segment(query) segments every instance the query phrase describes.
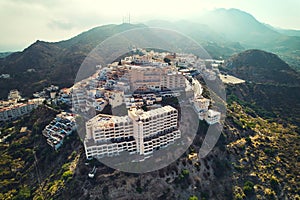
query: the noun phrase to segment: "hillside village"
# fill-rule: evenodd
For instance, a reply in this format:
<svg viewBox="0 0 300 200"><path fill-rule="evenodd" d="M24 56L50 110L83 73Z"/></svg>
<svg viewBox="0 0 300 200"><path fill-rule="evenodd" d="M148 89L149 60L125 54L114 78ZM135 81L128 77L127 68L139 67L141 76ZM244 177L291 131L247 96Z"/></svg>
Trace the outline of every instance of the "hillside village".
<svg viewBox="0 0 300 200"><path fill-rule="evenodd" d="M211 60L202 60L191 54L181 54L162 52L147 51L143 49L133 49L131 56L125 57L118 62L111 63L106 66L99 66L96 72L88 78L76 83L70 88L66 88L60 89L56 86L52 85L39 92L35 92L32 99L26 100L26 103L20 103L21 96L18 90L12 90L9 95L8 101L1 101L0 121L5 121L12 120L29 113L38 106L43 104L53 106L60 108L59 106L64 105L59 115L42 131L49 145L55 149L58 149L62 143L64 135L68 135L76 129L75 123L75 119L70 112L82 114L88 117L86 114L91 114L89 118L93 117L102 112L105 107L110 106L112 110L123 106L124 114L127 114L126 110L136 109L135 113L140 113L137 115L145 115L161 108L163 99L172 97L177 98L184 92L192 92L193 94L189 101L193 106L194 111L198 114L200 120L204 120L209 124L214 124L219 122L221 117L221 113L210 109L211 100L202 96L203 89L196 77L200 74L210 80L214 80L218 74L218 66L223 61ZM148 132L148 137L153 138L157 133ZM163 146L167 145L175 139L167 139ZM159 144L151 148L150 153L155 149L162 147ZM88 138L95 140L95 136L90 132ZM64 116L62 119L68 121L62 124L58 119ZM205 67L207 62L212 64L210 68ZM120 137L113 134L111 140L115 137ZM72 111L68 109L72 104ZM179 124L173 128L177 129ZM87 154L87 159L91 156ZM131 118L126 120L133 121ZM179 119L178 113L176 119ZM126 138L132 138L132 135Z"/></svg>
<svg viewBox="0 0 300 200"><path fill-rule="evenodd" d="M40 160L45 152L51 161L43 160L38 161L39 169L50 178L40 177L44 186L41 194L41 188L32 189L31 193L26 185L16 191L8 188L15 183L13 179L3 182L4 197L27 191L31 195L37 197L59 195L64 198L76 198L80 196L89 196L92 200L97 197L110 198L128 198L132 195L136 198L155 196L186 199L197 197L206 198L222 194L228 199L237 199L250 198L255 195L261 200L265 195L269 198L276 196L297 197L295 178L296 165L288 159L296 160L297 154L291 153L297 147L291 146L287 143L291 138L297 140L293 127L286 127L268 120L262 120L256 116L258 111L250 110L251 105L236 100L231 94L229 101L229 116L226 121L224 133L227 139L224 147L224 138L220 137L220 142L207 158L199 159L197 155L198 147L201 143L203 135L210 119L206 117L218 110L211 107L213 103L209 96L204 85L198 78L210 73L203 73L201 69L196 71L184 70L175 64L175 69L183 71L185 82L185 93L190 94L184 103L179 90L144 91L148 88L143 88L138 92L132 94L120 91L122 102L110 99L117 91L118 79L105 79L110 82L103 95L91 98L86 95L80 100L90 99L84 103L79 101L83 105L87 105L95 109L94 116L90 119L107 118L102 122L111 122L113 118L126 118L131 107L135 107L144 116L148 116L147 112L165 107L167 102L177 98L180 104L189 103L199 118L200 128L191 147L173 164L154 173L137 177L128 175L117 170L113 171L109 168L92 160L87 161L87 154L81 140L74 139L78 134L72 134L78 127L73 123L76 116L69 111L72 100L73 87L60 89L55 86L46 87L43 91L37 92L29 101L34 99L45 98L41 105L31 111L32 115L25 114L6 121L12 127L1 130L1 147L7 148L8 153L14 152L10 149L18 149L18 145L32 145L40 153L36 155ZM31 151L27 148L22 158L12 160L12 171L6 168L0 173L4 176L16 174L14 170L20 171L25 162L24 170L33 170L34 175L40 174L35 170L35 165L28 161L34 158L35 150ZM111 73L97 73L87 80L99 81L99 76L114 73L118 70L105 69ZM15 100L11 103L20 103L22 98L19 92L12 91L8 101L15 97L20 100ZM93 107L93 101L98 98L102 98L104 107ZM113 153L101 155L115 157L122 153L118 147ZM172 148L173 142L167 138L162 144ZM225 73L223 79L227 76L233 84L239 84L240 80L234 80ZM111 140L111 142L127 142L119 133L118 140ZM37 185L24 178L22 184ZM217 195L210 187L217 187L221 190ZM146 157L159 150L154 148L152 153L143 151ZM63 103L60 99L64 99L70 106L62 108ZM112 103L116 103L111 113L107 113L107 108L112 107ZM57 166L54 170L48 171L50 164ZM83 185L81 189L72 189L77 184ZM268 144L269 140L276 140L276 145ZM108 180L118 178L117 185ZM15 157L20 154L19 149L11 156ZM124 86L127 91L131 91L130 85ZM285 172L292 179L286 181ZM8 159L6 151L4 161L9 163ZM24 119L30 119L30 123L24 123ZM137 149L132 148L134 154L138 154ZM285 150L289 152L289 158L285 156ZM182 134L177 138L174 142L182 138ZM177 120L173 120L174 124L177 127ZM28 163L32 164L32 168L28 168ZM125 112L120 112L120 105ZM121 66L118 61L115 66ZM258 167L252 169L249 165ZM38 141L32 142L40 136ZM234 190L230 196L230 189ZM105 86L107 81L102 80ZM173 108L178 108L175 103ZM146 143L150 138L145 138ZM262 147L264 152L259 152ZM282 138L282 130L285 132ZM81 112L85 111L83 106ZM33 127L28 124L33 123ZM72 195L68 192L72 190Z"/></svg>
<svg viewBox="0 0 300 200"><path fill-rule="evenodd" d="M73 105L74 112L82 115L88 119L86 126L86 134L84 140L86 155L88 159L119 155L123 151L147 156L152 154L154 150L167 147L172 144L181 137L178 124L179 118L178 111L171 106L162 106L161 102L165 98L176 98L186 93L193 93L189 101L200 120L204 120L211 125L220 122L221 116L221 112L210 109L210 104L211 100L202 96L203 89L196 76L202 75L211 80L216 79L218 74L217 68L211 69L206 68L204 61L191 54L161 53L139 49L135 49L131 56L126 57L117 62L112 63L105 66L99 66L97 72L88 78L78 82L72 87L73 95ZM125 106L128 111L126 115L118 116L98 114L108 105L111 106L112 111Z"/></svg>

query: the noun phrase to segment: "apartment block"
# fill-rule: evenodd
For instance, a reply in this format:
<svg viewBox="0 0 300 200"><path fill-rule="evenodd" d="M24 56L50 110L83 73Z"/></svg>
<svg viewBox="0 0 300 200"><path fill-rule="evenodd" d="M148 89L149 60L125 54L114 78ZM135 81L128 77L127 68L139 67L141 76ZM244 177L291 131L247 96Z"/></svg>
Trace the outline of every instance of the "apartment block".
<svg viewBox="0 0 300 200"><path fill-rule="evenodd" d="M58 114L55 119L54 119L46 126L42 132L42 133L47 139L47 143L56 150L62 146L64 138L69 135L74 131L76 130L75 118L73 114L63 112L59 114Z"/></svg>
<svg viewBox="0 0 300 200"><path fill-rule="evenodd" d="M181 73L177 72L177 70L173 69L170 67L164 67L164 68L152 66L131 66L131 69L129 70L130 84L132 90L141 89L148 89L146 88L156 91L160 91L163 89L184 89L186 85L185 78Z"/></svg>
<svg viewBox="0 0 300 200"><path fill-rule="evenodd" d="M209 109L206 114L205 117L206 122L211 125L214 124L215 124L220 122L221 114L220 112L213 110Z"/></svg>
<svg viewBox="0 0 300 200"><path fill-rule="evenodd" d="M178 72L173 72L165 74L161 77L161 86L166 88L169 89L182 89L186 87L186 80L183 74L182 74Z"/></svg>
<svg viewBox="0 0 300 200"><path fill-rule="evenodd" d="M200 120L203 120L206 114L206 113L208 110L210 104L210 100L201 96L202 97L194 98L192 101L195 112L197 113Z"/></svg>
<svg viewBox="0 0 300 200"><path fill-rule="evenodd" d="M154 151L167 146L182 136L178 128L178 114L176 109L170 106L165 106L163 107L145 112L141 109L134 108L128 109L128 116L113 116L100 114L89 120L86 124L86 137L84 143L87 158L90 159L94 157L99 158L107 156L109 157L118 155L122 152L126 151L132 154L146 155L150 154Z"/></svg>
<svg viewBox="0 0 300 200"><path fill-rule="evenodd" d="M39 105L32 102L27 102L29 103L14 103L9 105L1 106L0 107L0 121L5 121L12 120L29 113Z"/></svg>

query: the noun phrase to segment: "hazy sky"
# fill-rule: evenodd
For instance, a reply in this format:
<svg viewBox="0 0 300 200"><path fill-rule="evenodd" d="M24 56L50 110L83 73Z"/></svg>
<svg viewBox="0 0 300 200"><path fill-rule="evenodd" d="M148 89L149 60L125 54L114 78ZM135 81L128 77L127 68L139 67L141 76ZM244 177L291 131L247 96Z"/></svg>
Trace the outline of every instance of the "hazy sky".
<svg viewBox="0 0 300 200"><path fill-rule="evenodd" d="M173 20L180 19L195 15L199 15L203 12L217 8L237 8L251 14L259 21L273 25L273 26L291 29L300 29L300 0L200 0L152 0L148 1L138 0L64 0L0 0L0 25L1 29L0 36L0 51L11 51L22 50L37 40L56 41L67 39L95 26L110 23L122 23L122 18L130 12L132 23L137 23L153 19L162 19Z"/></svg>

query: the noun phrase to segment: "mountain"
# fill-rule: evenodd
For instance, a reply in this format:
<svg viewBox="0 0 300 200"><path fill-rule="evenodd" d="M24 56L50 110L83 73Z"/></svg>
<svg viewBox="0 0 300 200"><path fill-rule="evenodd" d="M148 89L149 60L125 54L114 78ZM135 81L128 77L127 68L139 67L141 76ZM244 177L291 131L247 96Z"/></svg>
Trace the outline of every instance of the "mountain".
<svg viewBox="0 0 300 200"><path fill-rule="evenodd" d="M225 65L225 69L229 70L232 74L238 77L248 81L252 81L256 83L270 84L274 84L295 85L300 86L300 77L298 73L276 55L275 54L260 50L248 50L241 53L234 55L226 61Z"/></svg>
<svg viewBox="0 0 300 200"><path fill-rule="evenodd" d="M258 21L250 14L240 10L236 9L216 9L216 10L209 12L205 14L199 18L200 22L207 24L214 31L220 34L228 40L233 41L239 41L241 44L251 48L252 47L262 47L267 44L268 46L272 42L280 37L280 34L270 29L263 24Z"/></svg>
<svg viewBox="0 0 300 200"><path fill-rule="evenodd" d="M145 23L148 27L158 27L158 28L174 30L191 38L200 44L213 58L218 59L224 59L229 57L233 54L246 50L237 40L233 42L228 40L217 32L215 31L207 24L185 20L183 20L172 22L161 20L153 20Z"/></svg>
<svg viewBox="0 0 300 200"><path fill-rule="evenodd" d="M157 20L145 23L150 26L167 27L181 32L189 36L199 42L212 56L216 58L220 57L227 58L234 53L240 52L246 49L260 49L271 52L276 54L295 69L300 70L300 59L299 55L300 49L300 37L289 35L260 22L250 14L237 9L218 9L204 13L206 14L196 16L188 20L184 20L172 22L169 22Z"/></svg>
<svg viewBox="0 0 300 200"><path fill-rule="evenodd" d="M298 30L284 29L277 28L276 31L282 34L289 36L295 36L300 37L300 31Z"/></svg>
<svg viewBox="0 0 300 200"><path fill-rule="evenodd" d="M11 78L9 79L0 79L0 98L6 98L8 91L15 88L20 90L24 96L31 96L33 92L40 90L44 87L51 84L59 85L61 87L68 87L73 84L78 70L81 64L90 51L103 41L108 38L118 33L135 28L145 28L146 26L142 24L125 24L115 25L111 24L93 28L74 37L68 40L57 42L53 42L37 41L25 49L21 52L12 53L11 55L0 59L0 73L10 74ZM212 34L208 31L203 38L204 33L208 30L207 26L202 26L198 24L184 22L180 22L181 26L170 24L170 29L176 30L176 27L181 27L181 30L193 30L189 27L199 27L188 33L193 39L204 44L204 46L214 58L224 57L228 57L234 53L242 51L243 47L237 42L227 42L217 38L219 38L218 34ZM136 38L141 41L151 39L152 37L151 33L146 33L142 34L144 38ZM153 41L154 43L158 41Z"/></svg>
<svg viewBox="0 0 300 200"><path fill-rule="evenodd" d="M259 50L249 50L233 56L226 61L225 66L227 72L243 78L247 80L245 83L236 85L226 85L227 103L227 121L231 125L224 130L228 130L228 138L233 133L233 142L229 142L227 149L234 158L239 161L234 164L234 168L238 171L236 174L236 180L240 180L240 190L237 185L234 193L236 199L295 199L299 190L299 186L296 186L294 181L289 181L289 176L296 177L299 173L296 164L299 156L296 152L298 152L300 117L300 73L295 71L277 56L271 53ZM288 194L284 188L290 188L291 186L296 193ZM236 136L231 130L232 126L238 129Z"/></svg>
<svg viewBox="0 0 300 200"><path fill-rule="evenodd" d="M276 27L274 27L268 24L266 24L264 25L271 29L275 31L284 35L291 36L296 36L300 37L300 30L288 29L284 29Z"/></svg>
<svg viewBox="0 0 300 200"><path fill-rule="evenodd" d="M236 9L217 9L197 18L197 21L192 21L184 20L172 22L158 20L146 22L146 25L140 24L127 24L113 25L113 24L97 27L82 33L68 40L53 43L42 41L37 41L21 52L17 52L0 59L0 74L10 74L11 79L0 79L0 98L5 98L9 90L15 88L20 90L24 96L30 96L33 92L37 91L50 84L55 84L61 87L68 87L72 85L78 70L82 62L90 51L98 44L109 37L127 30L149 26L174 30L186 35L200 44L214 58L226 59L232 55L243 51L249 48L254 48L269 51L276 54L293 68L300 70L300 37L284 35L259 22L252 15ZM149 33L145 33L144 37L150 37Z"/></svg>
<svg viewBox="0 0 300 200"><path fill-rule="evenodd" d="M287 48L297 50L299 50L299 46L292 46L292 44L287 44L291 41L295 42L299 45L300 38L296 37L290 37L284 34L279 33L276 29L270 28L270 26L258 21L255 17L250 14L240 10L236 9L217 9L206 13L198 18L199 23L202 23L208 25L212 31L216 32L223 36L226 39L230 41L237 41L241 43L241 45L247 48L256 48L270 50L279 50L282 48Z"/></svg>
<svg viewBox="0 0 300 200"><path fill-rule="evenodd" d="M194 199L214 199L235 200L244 199L248 200L255 199L297 199L299 192L299 185L296 180L299 174L298 166L299 134L294 126L288 122L287 118L278 119L274 117L269 117L265 110L257 105L257 101L249 98L253 95L244 89L244 85L227 85L228 98L227 115L222 133L217 144L205 158L191 157L198 151L205 137L208 126L205 122L200 121L198 130L192 145L182 156L165 168L155 171L142 174L125 173L108 167L96 160L86 161L84 148L82 142L76 133L72 134L66 138L61 148L57 151L51 148L42 134L42 130L57 114L46 106L41 106L32 113L13 123L8 123L0 127L1 134L7 137L5 141L0 143L1 162L0 167L0 199L94 199ZM94 166L98 167L94 178L89 178L87 174ZM272 99L271 103L280 99L287 100L291 97L281 95L276 99ZM285 106L295 106L289 102L276 105L281 109ZM22 135L19 131L23 126L27 127L27 133ZM261 99L270 94L259 93Z"/></svg>
<svg viewBox="0 0 300 200"><path fill-rule="evenodd" d="M199 18L200 22L208 25L214 31L218 33L228 40L231 41L238 41L241 45L247 49L260 49L268 51L277 54L284 60L296 69L300 71L300 59L299 55L300 49L300 37L294 36L289 36L284 33L280 33L280 31L273 29L257 20L250 14L240 10L236 9L217 9L206 14Z"/></svg>
<svg viewBox="0 0 300 200"><path fill-rule="evenodd" d="M51 84L59 85L61 87L69 87L74 84L76 74L81 64L90 51L97 45L99 44L107 38L123 31L146 26L142 25L122 24L120 25L107 25L94 28L70 39L64 41L51 43L38 40L23 51L10 54L6 57L0 59L0 73L10 74L11 78L9 79L0 79L0 98L5 98L9 90L15 88L20 90L24 96L31 96L33 92L40 90L44 87Z"/></svg>
<svg viewBox="0 0 300 200"><path fill-rule="evenodd" d="M14 52L0 52L0 58L3 58L13 53Z"/></svg>
<svg viewBox="0 0 300 200"><path fill-rule="evenodd" d="M55 117L56 113L47 106L41 106L30 114L12 123L8 123L0 126L1 137L7 137L5 142L0 142L0 152L2 156L0 166L0 199L184 199L298 199L300 190L297 180L299 176L299 153L300 99L299 74L277 56L272 53L259 50L248 50L234 55L227 60L222 68L226 72L247 80L245 84L231 85L226 85L227 99L228 106L224 128L217 144L207 157L200 159L191 157L200 147L205 138L208 125L200 121L198 130L192 145L178 160L164 168L153 172L142 174L131 174L112 169L94 160L87 162L85 158L84 148L77 134L70 135L58 151L51 149L41 132L46 125ZM74 77L82 61L90 50L101 41L114 34L144 25L135 25L124 24L102 26L83 33L69 40L53 43L38 41L23 51L12 54L0 60L0 72L13 74L12 80L0 80L1 91L16 87L29 94L44 84L59 84L63 86L72 85ZM98 170L93 180L87 174L96 165ZM27 134L20 134L21 127L27 127ZM190 29L190 34L195 33L191 30L194 25ZM31 72L27 69L36 69ZM6 97L8 91L4 91Z"/></svg>
<svg viewBox="0 0 300 200"><path fill-rule="evenodd" d="M246 83L234 86L228 86L227 94L230 99L233 95L244 102L258 113L263 116L279 120L283 119L298 126L300 125L300 73L293 69L276 55L271 53L259 50L248 50L241 53L234 55L225 62L222 69L228 73L246 80Z"/></svg>

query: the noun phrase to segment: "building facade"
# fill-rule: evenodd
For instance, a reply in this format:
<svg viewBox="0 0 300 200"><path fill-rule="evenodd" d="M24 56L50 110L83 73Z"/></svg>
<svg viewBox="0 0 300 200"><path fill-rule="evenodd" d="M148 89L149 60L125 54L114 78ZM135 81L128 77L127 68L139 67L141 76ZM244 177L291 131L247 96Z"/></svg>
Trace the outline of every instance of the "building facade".
<svg viewBox="0 0 300 200"><path fill-rule="evenodd" d="M0 110L0 121L5 121L12 120L29 113L39 105L32 102L27 102L29 103L17 103L7 106L1 107Z"/></svg>
<svg viewBox="0 0 300 200"><path fill-rule="evenodd" d="M164 89L172 89L170 90L179 89L184 89L186 85L186 80L183 74L179 72L178 73L176 69L172 69L171 67L164 67L164 68L152 66L131 66L131 68L129 71L130 82L130 86L132 90L141 89L143 90L148 88L149 89L156 91L160 91Z"/></svg>
<svg viewBox="0 0 300 200"><path fill-rule="evenodd" d="M170 73L164 74L161 78L161 86L165 88L174 90L175 89L184 89L186 86L186 80L183 74L182 74L178 72L172 72Z"/></svg>
<svg viewBox="0 0 300 200"><path fill-rule="evenodd" d="M12 90L9 92L8 99L9 100L20 100L22 98L19 91L15 89L16 90Z"/></svg>
<svg viewBox="0 0 300 200"><path fill-rule="evenodd" d="M221 114L220 112L213 110L209 109L206 114L205 117L206 122L211 125L214 124L215 124L220 122Z"/></svg>
<svg viewBox="0 0 300 200"><path fill-rule="evenodd" d="M197 113L200 120L203 120L206 114L206 113L208 110L210 104L210 100L201 96L202 97L195 98L192 100L193 106L194 109L196 113Z"/></svg>
<svg viewBox="0 0 300 200"><path fill-rule="evenodd" d="M125 151L131 154L147 155L160 148L168 146L181 137L181 133L178 129L178 114L176 109L170 106L164 106L164 107L151 110L146 112L140 109L134 108L128 109L128 116L113 116L100 114L89 120L86 124L86 137L84 143L87 158L90 159L94 157L99 158L107 156L115 156Z"/></svg>

